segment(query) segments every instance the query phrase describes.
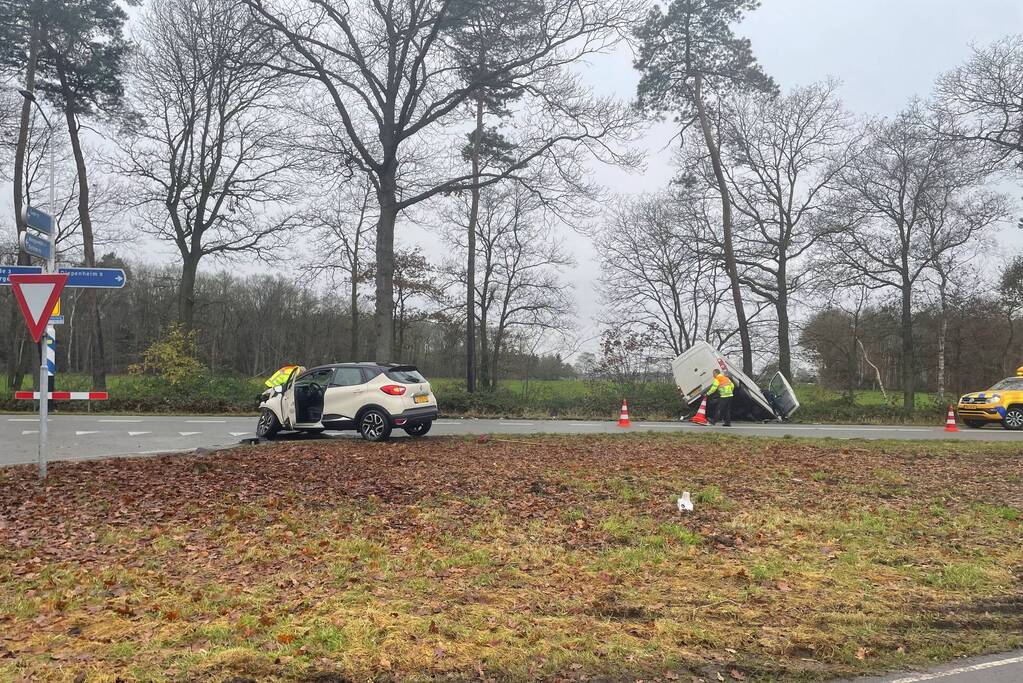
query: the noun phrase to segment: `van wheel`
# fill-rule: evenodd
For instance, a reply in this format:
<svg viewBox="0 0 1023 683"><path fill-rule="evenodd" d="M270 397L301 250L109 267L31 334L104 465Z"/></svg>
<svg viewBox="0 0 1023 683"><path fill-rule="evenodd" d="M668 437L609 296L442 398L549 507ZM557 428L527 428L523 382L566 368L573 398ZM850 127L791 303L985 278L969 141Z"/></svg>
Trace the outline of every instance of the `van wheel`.
<svg viewBox="0 0 1023 683"><path fill-rule="evenodd" d="M281 429L281 424L276 415L270 408L264 408L260 415L257 425L256 434L258 438L273 438Z"/></svg>
<svg viewBox="0 0 1023 683"><path fill-rule="evenodd" d="M1002 423L1005 429L1015 431L1023 430L1023 407L1018 406L1014 406L1008 409L1002 421Z"/></svg>
<svg viewBox="0 0 1023 683"><path fill-rule="evenodd" d="M405 427L405 430L408 435L412 437L424 437L430 430L433 423L429 421L424 422L419 422Z"/></svg>
<svg viewBox="0 0 1023 683"><path fill-rule="evenodd" d="M389 438L391 431L390 418L381 411L377 409L370 409L363 414L359 421L359 431L363 438L371 442L382 442Z"/></svg>

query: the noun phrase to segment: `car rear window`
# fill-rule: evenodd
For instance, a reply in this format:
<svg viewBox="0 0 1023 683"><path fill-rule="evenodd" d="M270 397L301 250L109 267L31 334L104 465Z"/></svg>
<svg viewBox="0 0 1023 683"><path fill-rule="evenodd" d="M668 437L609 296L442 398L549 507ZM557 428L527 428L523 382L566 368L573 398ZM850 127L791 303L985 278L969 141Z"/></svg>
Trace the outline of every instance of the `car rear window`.
<svg viewBox="0 0 1023 683"><path fill-rule="evenodd" d="M403 370L389 370L385 373L388 378L393 381L405 384L413 384L424 383L427 381L417 370L411 369Z"/></svg>

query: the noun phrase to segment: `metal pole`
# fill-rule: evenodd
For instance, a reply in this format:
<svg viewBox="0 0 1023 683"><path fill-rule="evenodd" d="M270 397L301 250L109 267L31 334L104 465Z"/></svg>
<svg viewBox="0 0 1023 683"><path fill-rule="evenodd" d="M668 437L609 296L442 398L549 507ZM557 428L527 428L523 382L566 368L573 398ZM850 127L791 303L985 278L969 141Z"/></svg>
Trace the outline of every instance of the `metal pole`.
<svg viewBox="0 0 1023 683"><path fill-rule="evenodd" d="M48 380L46 364L46 344L40 344L42 358L40 367L39 386L39 410L40 418L38 464L39 479L45 479L47 471L47 426L48 404Z"/></svg>
<svg viewBox="0 0 1023 683"><path fill-rule="evenodd" d="M41 480L45 479L47 474L48 419L49 388L47 358L47 345L45 339L40 345L39 406L40 420L38 462L38 475ZM57 213L56 209L54 135L53 126L43 114L48 127L49 165L49 189L51 228L49 236L50 249L46 263L46 272L53 272L55 264L55 248L57 228Z"/></svg>

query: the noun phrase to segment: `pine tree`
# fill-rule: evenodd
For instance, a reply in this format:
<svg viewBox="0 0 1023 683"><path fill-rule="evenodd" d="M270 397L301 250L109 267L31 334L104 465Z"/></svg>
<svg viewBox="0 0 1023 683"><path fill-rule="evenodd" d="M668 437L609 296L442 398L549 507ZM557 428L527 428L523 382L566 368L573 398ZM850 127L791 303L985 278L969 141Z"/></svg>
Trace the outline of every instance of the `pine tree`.
<svg viewBox="0 0 1023 683"><path fill-rule="evenodd" d="M752 348L740 287L738 270L733 246L731 201L726 177L722 165L719 140L712 122L715 99L729 89L777 92L777 86L756 61L749 40L737 36L731 27L759 5L759 0L672 0L666 10L655 5L634 32L639 44L639 53L634 65L642 74L638 89L638 106L648 113L673 112L684 130L694 125L699 125L711 162L719 193L721 197L724 259L731 286L742 348L744 373L752 374Z"/></svg>

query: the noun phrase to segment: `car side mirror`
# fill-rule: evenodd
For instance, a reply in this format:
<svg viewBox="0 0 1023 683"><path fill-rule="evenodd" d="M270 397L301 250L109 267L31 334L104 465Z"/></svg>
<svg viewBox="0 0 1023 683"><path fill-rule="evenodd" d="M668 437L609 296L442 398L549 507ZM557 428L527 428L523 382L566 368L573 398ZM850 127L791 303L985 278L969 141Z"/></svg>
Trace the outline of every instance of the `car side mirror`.
<svg viewBox="0 0 1023 683"><path fill-rule="evenodd" d="M284 390L283 386L279 385L275 387L274 388L274 393L277 394L282 394Z"/></svg>

